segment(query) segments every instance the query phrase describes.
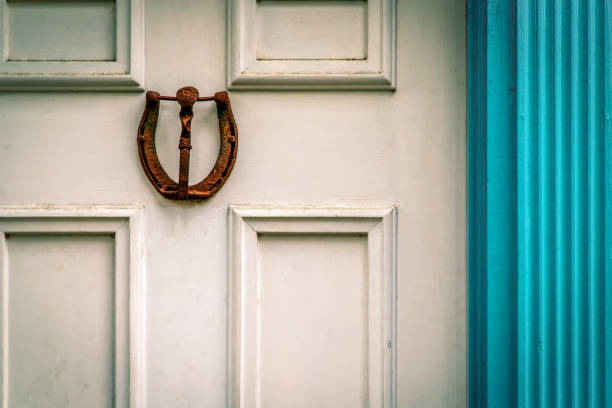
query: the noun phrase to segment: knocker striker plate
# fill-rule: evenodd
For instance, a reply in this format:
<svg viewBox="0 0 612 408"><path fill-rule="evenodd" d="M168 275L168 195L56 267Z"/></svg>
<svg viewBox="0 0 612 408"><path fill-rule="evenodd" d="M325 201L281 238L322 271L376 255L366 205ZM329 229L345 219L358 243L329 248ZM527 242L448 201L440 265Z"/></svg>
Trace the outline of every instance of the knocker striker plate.
<svg viewBox="0 0 612 408"><path fill-rule="evenodd" d="M191 199L205 199L210 197L218 191L228 178L233 168L237 154L238 136L237 129L227 92L217 92L213 97L200 97L197 88L187 86L182 88L177 91L176 97L162 96L158 92L150 91L146 93L146 103L138 131L137 140L140 159L143 168L150 181L163 196L170 199L184 200ZM193 117L193 104L197 101L214 101L216 105L220 134L220 151L214 167L205 179L193 185L188 185L191 142L191 121ZM178 146L180 153L179 178L178 182L171 179L161 165L156 152L155 141L155 133L159 115L160 100L176 100L181 107L179 118L181 122L182 128Z"/></svg>

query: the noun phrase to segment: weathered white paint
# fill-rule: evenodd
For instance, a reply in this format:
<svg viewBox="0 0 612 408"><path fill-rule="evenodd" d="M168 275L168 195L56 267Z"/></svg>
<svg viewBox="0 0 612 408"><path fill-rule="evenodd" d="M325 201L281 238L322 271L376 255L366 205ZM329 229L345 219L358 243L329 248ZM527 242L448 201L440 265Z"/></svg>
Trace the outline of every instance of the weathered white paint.
<svg viewBox="0 0 612 408"><path fill-rule="evenodd" d="M145 308L142 221L142 208L134 206L0 206L0 254L2 343L1 364L1 404L2 408L72 406L139 408L144 406L145 390L145 340L144 336Z"/></svg>
<svg viewBox="0 0 612 408"><path fill-rule="evenodd" d="M0 0L0 90L142 90L144 85L144 0L49 0L45 1L31 0Z"/></svg>
<svg viewBox="0 0 612 408"><path fill-rule="evenodd" d="M240 135L237 165L225 186L209 201L198 203L169 202L158 195L143 173L138 162L135 132L143 109L143 93L87 93L37 92L0 94L0 204L89 204L140 203L145 206L147 271L146 370L147 378L146 407L151 408L226 407L228 340L228 205L233 204L353 205L396 204L398 209L397 274L397 407L464 407L466 390L465 307L465 14L464 1L436 0L399 0L397 6L397 90L393 92L329 91L323 92L229 92ZM171 95L183 85L192 84L205 96L226 86L226 0L146 0L147 88ZM214 105L198 103L193 123L192 180L204 178L219 152ZM158 151L168 171L175 176L178 168L177 138L180 130L177 103L163 102L158 133Z"/></svg>
<svg viewBox="0 0 612 408"><path fill-rule="evenodd" d="M276 90L285 89L379 89L392 90L395 86L396 42L396 0L364 0L366 4L359 0L309 1L303 2L268 0L230 0L228 16L228 50L227 57L228 87L235 90L244 89Z"/></svg>
<svg viewBox="0 0 612 408"><path fill-rule="evenodd" d="M228 382L229 406L236 407L294 406L349 407L394 408L395 404L396 367L395 363L396 235L396 210L388 207L317 207L233 206L230 210L230 285L231 299L230 370Z"/></svg>

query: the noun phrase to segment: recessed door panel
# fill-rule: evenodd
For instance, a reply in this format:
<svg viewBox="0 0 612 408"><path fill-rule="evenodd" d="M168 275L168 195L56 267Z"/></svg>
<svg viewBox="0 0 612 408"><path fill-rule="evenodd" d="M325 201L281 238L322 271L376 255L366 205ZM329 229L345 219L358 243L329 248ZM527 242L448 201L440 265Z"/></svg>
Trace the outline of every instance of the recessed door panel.
<svg viewBox="0 0 612 408"><path fill-rule="evenodd" d="M362 407L368 400L368 282L367 236L263 235L259 240L260 259L259 268L259 308L259 404L268 407L308 407L314 405L318 407Z"/></svg>
<svg viewBox="0 0 612 408"><path fill-rule="evenodd" d="M8 370L5 374L8 387L8 408L27 407L78 407L113 408L114 357L114 238L108 235L24 235L11 235L6 241L8 257L7 280L8 307L4 310L8 321L5 327L8 347L4 354Z"/></svg>

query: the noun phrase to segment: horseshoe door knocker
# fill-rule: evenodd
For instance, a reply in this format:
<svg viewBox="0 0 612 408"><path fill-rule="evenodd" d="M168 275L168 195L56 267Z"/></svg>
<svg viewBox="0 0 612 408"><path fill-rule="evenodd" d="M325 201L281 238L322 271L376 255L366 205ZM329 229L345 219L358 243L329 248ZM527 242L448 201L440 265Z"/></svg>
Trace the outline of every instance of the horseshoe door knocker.
<svg viewBox="0 0 612 408"><path fill-rule="evenodd" d="M212 97L200 97L197 88L187 86L177 90L176 97L160 96L158 92L150 91L146 93L146 104L138 130L137 140L140 159L143 168L150 181L165 198L180 200L209 198L217 192L229 177L234 165L237 153L238 135L227 92L218 92ZM220 152L214 167L205 179L193 185L188 185L190 152L191 148L191 121L193 117L193 104L197 101L215 101L217 110L220 134ZM155 141L155 133L159 115L160 100L176 100L181 107L179 115L182 126L178 147L180 151L179 178L178 183L171 179L161 165L156 152Z"/></svg>

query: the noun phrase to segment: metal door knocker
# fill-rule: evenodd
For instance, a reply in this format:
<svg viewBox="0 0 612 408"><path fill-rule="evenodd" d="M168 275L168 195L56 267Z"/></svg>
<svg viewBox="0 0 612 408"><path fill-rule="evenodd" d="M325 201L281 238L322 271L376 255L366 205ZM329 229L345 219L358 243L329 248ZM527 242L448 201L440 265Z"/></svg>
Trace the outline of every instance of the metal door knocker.
<svg viewBox="0 0 612 408"><path fill-rule="evenodd" d="M228 178L233 168L237 156L238 135L236 126L227 92L218 92L212 97L199 97L198 89L188 86L177 90L176 97L160 96L158 92L150 91L146 93L146 104L138 130L137 140L140 159L143 168L148 178L158 191L166 198L180 200L209 198L217 192ZM191 142L191 121L193 117L193 104L197 101L214 101L216 105L220 134L220 152L214 167L205 179L193 185L188 185ZM176 100L181 107L179 115L182 126L178 147L180 151L179 178L178 183L171 179L163 168L157 156L155 144L155 133L159 115L160 100Z"/></svg>

